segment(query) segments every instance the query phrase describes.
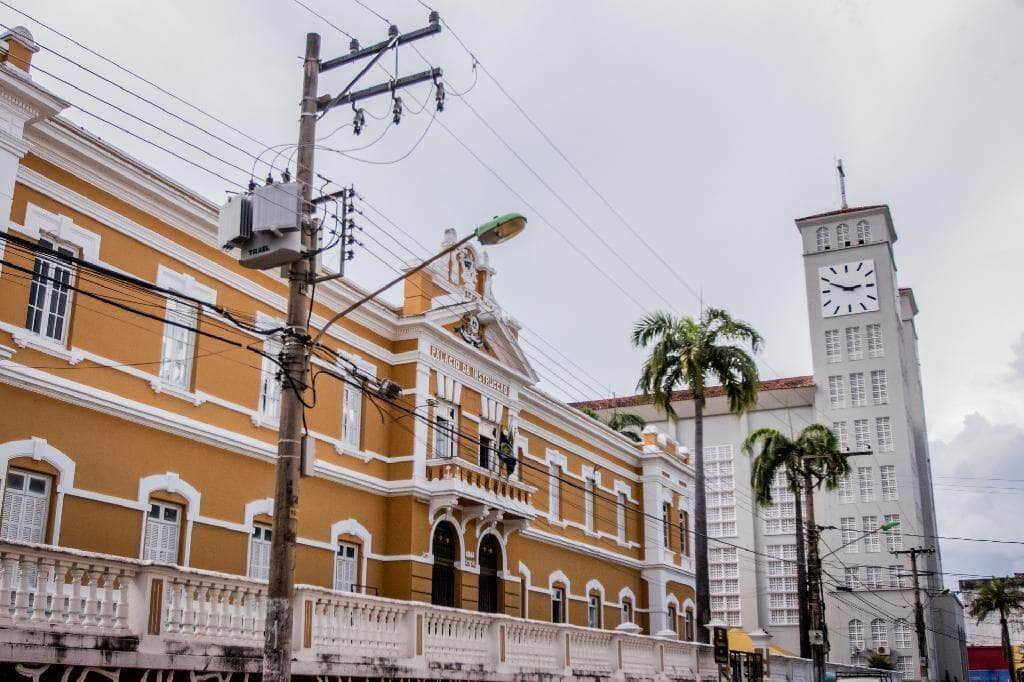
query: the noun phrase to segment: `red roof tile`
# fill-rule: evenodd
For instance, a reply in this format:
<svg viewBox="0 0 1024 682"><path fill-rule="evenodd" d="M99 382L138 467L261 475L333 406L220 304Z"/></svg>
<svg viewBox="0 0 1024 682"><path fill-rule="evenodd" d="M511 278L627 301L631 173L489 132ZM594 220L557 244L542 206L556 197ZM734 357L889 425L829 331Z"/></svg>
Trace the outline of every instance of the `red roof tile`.
<svg viewBox="0 0 1024 682"><path fill-rule="evenodd" d="M884 205L872 205L868 206L852 207L844 209L840 209L823 213L807 216L795 219L797 222L819 218L846 214L861 211L888 208L888 206L883 204Z"/></svg>
<svg viewBox="0 0 1024 682"><path fill-rule="evenodd" d="M638 406L651 403L653 399L638 395L572 403L570 405L577 408L587 408L593 410L599 410ZM811 387L815 386L813 376L797 376L763 381L760 385L759 391L769 391ZM688 390L675 391L672 397L673 401L682 401L692 399L692 393ZM722 386L712 386L707 388L706 393L707 398L725 395Z"/></svg>

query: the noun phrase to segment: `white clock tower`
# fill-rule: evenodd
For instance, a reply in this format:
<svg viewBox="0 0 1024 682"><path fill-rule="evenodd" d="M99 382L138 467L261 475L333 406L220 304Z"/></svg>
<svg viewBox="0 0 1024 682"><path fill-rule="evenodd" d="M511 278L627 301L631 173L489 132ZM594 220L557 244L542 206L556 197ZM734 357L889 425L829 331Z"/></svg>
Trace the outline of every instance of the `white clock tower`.
<svg viewBox="0 0 1024 682"><path fill-rule="evenodd" d="M942 580L914 319L917 309L912 290L898 288L892 248L897 238L888 205L849 208L795 220L802 238L815 383L815 419L833 429L845 450L868 453L849 457L852 473L836 491L820 493L816 501L818 523L830 528L822 532L823 578L831 661L864 662L870 653L886 653L905 677L919 679L920 655L918 651L910 559L890 552L919 546L934 549L934 553L918 557L926 624L929 679L964 681L957 620L949 615L943 602L955 597L939 596ZM899 523L891 532L879 531L882 524Z"/></svg>

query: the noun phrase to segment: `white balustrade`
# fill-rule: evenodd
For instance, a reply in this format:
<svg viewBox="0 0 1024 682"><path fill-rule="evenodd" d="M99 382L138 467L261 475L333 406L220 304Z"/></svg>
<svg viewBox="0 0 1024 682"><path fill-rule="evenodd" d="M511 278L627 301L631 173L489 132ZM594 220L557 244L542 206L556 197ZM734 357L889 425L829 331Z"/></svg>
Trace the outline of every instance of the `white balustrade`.
<svg viewBox="0 0 1024 682"><path fill-rule="evenodd" d="M253 644L263 641L266 609L266 587L262 583L252 580L180 568L170 569L161 568L155 575L164 580L163 607L161 615L161 632L173 639L186 640L198 639Z"/></svg>
<svg viewBox="0 0 1024 682"><path fill-rule="evenodd" d="M431 662L451 663L455 662L473 665L482 665L493 661L491 631L495 619L485 615L456 610L431 610L423 615L423 652L426 659Z"/></svg>
<svg viewBox="0 0 1024 682"><path fill-rule="evenodd" d="M410 604L368 597L351 593L342 593L314 588L305 588L297 594L297 604L307 600L312 603L312 644L315 649L323 650L339 658L354 660L369 658L399 658L407 655L407 634L403 627L404 619L408 616Z"/></svg>
<svg viewBox="0 0 1024 682"><path fill-rule="evenodd" d="M561 628L555 624L526 621L512 621L506 625L505 660L507 665L522 668L546 670L560 669L565 667L564 643L561 638Z"/></svg>
<svg viewBox="0 0 1024 682"><path fill-rule="evenodd" d="M621 649L621 668L627 675L640 676L652 676L658 672L660 667L660 654L655 640L646 637L624 636L618 641Z"/></svg>
<svg viewBox="0 0 1024 682"><path fill-rule="evenodd" d="M607 631L578 628L569 631L567 635L569 641L568 646L569 650L570 666L573 670L584 671L589 673L610 674L617 666L617 654L614 650L612 644L613 633Z"/></svg>

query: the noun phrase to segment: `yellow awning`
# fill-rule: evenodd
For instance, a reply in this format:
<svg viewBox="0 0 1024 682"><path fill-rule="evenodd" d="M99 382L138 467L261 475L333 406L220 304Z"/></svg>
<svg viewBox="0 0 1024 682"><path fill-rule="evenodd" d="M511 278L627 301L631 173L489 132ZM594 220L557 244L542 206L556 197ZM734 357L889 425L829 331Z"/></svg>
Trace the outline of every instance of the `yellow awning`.
<svg viewBox="0 0 1024 682"><path fill-rule="evenodd" d="M740 651L753 653L754 649L750 636L740 628L733 628L728 631L728 638L730 651ZM781 648L769 645L769 649L770 653L779 655L792 656L796 656L797 654Z"/></svg>

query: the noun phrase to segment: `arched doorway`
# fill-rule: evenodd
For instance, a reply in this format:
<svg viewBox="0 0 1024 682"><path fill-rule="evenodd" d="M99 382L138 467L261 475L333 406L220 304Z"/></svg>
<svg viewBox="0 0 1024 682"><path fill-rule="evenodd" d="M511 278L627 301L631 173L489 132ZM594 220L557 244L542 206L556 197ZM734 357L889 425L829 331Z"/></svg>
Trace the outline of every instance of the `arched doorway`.
<svg viewBox="0 0 1024 682"><path fill-rule="evenodd" d="M501 546L494 534L488 534L481 541L479 551L479 578L478 597L479 611L487 613L496 613L500 611L499 591L500 583L498 576L499 567L501 563Z"/></svg>
<svg viewBox="0 0 1024 682"><path fill-rule="evenodd" d="M433 556L432 585L432 604L443 606L455 606L455 564L458 547L458 542L454 525L447 521L442 521L435 528L432 540L431 549Z"/></svg>

